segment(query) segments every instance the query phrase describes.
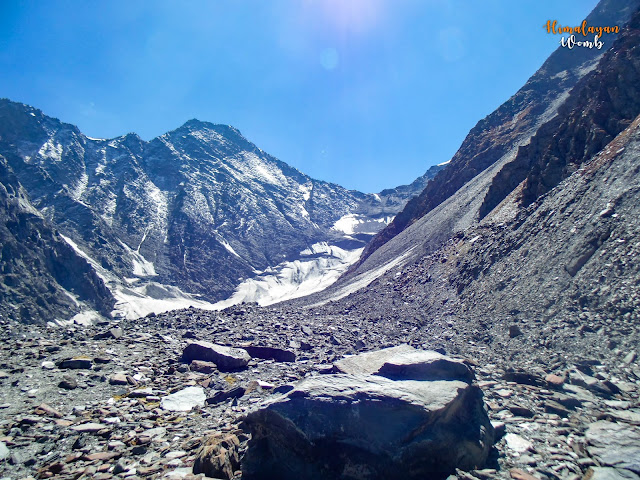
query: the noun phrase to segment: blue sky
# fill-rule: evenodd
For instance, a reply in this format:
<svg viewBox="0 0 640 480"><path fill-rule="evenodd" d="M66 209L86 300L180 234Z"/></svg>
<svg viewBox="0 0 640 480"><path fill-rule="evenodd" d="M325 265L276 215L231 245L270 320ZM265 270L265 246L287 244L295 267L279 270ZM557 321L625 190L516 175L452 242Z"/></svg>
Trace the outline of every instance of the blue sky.
<svg viewBox="0 0 640 480"><path fill-rule="evenodd" d="M412 181L430 166L450 159L472 127L516 92L558 45L559 37L547 34L543 27L549 18L568 25L577 24L596 6L597 0L556 1L546 0L291 0L83 1L2 1L0 8L0 96L27 103L76 126L91 137L110 138L134 131L147 140L173 129L192 118L233 125L261 148L313 177L370 193Z"/></svg>

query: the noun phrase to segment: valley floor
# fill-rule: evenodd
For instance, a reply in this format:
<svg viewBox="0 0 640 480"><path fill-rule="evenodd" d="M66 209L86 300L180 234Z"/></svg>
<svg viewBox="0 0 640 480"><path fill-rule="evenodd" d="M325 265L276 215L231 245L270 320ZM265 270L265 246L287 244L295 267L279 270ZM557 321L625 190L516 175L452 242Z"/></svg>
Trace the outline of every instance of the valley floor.
<svg viewBox="0 0 640 480"><path fill-rule="evenodd" d="M365 318L361 315L278 306L269 308L241 305L219 312L191 309L91 326L41 327L2 322L0 355L0 478L194 478L192 468L197 450L207 433L234 432L245 449L247 437L236 428L244 413L274 393L278 386L331 371L332 363L345 355L406 343L421 348L437 348L467 360L473 366L491 418L500 435L487 465L477 471L457 473L457 477L466 480L494 478L581 479L590 467L618 467L618 469L591 471L612 478L636 478L632 472L640 473L640 366L635 352L616 349L603 334L588 330L578 333L570 350L525 347L529 332L506 329L499 349L491 349L476 337L477 324L457 322L455 335L448 334L454 322L426 324L391 314L380 318ZM192 337L231 346L265 345L295 352L296 362L252 359L247 369L228 374L180 362L183 349ZM190 386L202 386L208 398L227 391L229 398L186 412L169 411L161 407L161 398ZM611 353L598 359L590 354L598 347ZM638 329L626 335L638 345ZM75 365L60 361L74 357L78 359Z"/></svg>

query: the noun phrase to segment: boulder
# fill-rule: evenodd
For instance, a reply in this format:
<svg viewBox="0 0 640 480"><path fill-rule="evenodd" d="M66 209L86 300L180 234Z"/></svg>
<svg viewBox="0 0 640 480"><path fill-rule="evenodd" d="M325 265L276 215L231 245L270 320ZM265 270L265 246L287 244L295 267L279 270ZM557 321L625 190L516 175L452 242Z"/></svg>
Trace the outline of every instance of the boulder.
<svg viewBox="0 0 640 480"><path fill-rule="evenodd" d="M585 435L587 442L587 450L592 457L595 457L602 466L615 467L630 470L640 475L640 431L637 427L606 421L598 421L589 425Z"/></svg>
<svg viewBox="0 0 640 480"><path fill-rule="evenodd" d="M257 480L269 478L292 479L402 479L445 478L457 468L465 470L481 467L485 462L494 439L494 431L485 411L480 388L458 379L425 380L429 368L422 368L426 358L435 358L431 353L400 346L393 349L367 353L338 362L337 368L363 372L316 376L304 379L288 392L261 405L246 415L243 426L252 435L242 464L243 480ZM386 378L378 372L387 364L395 379ZM416 365L397 359L406 353L416 360ZM433 369L434 376L442 376L440 369ZM422 379L402 378L402 373Z"/></svg>
<svg viewBox="0 0 640 480"><path fill-rule="evenodd" d="M252 358L256 358L279 361L280 362L295 362L297 356L293 352L275 347L261 346L247 346L243 347Z"/></svg>
<svg viewBox="0 0 640 480"><path fill-rule="evenodd" d="M404 344L399 346L347 357L336 362L335 367L338 372L353 374L370 374L383 376L390 379L435 380L458 380L470 383L475 379L472 370L460 360L450 358L434 351L419 350Z"/></svg>
<svg viewBox="0 0 640 480"><path fill-rule="evenodd" d="M204 341L195 341L188 344L183 351L183 361L189 363L194 360L202 360L215 363L217 367L220 371L232 371L242 369L246 367L251 358L245 350L239 348L235 348L219 345Z"/></svg>
<svg viewBox="0 0 640 480"><path fill-rule="evenodd" d="M198 474L202 473L211 478L231 479L234 478L234 473L240 465L238 451L240 443L236 435L229 433L228 434L216 433L205 438L203 444L196 453L196 455L193 466L193 473Z"/></svg>

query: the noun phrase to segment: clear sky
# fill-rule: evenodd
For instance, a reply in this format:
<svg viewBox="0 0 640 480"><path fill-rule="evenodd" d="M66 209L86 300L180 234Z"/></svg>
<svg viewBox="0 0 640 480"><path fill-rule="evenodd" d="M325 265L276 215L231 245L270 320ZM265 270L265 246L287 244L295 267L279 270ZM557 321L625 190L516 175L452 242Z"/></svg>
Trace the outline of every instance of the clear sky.
<svg viewBox="0 0 640 480"><path fill-rule="evenodd" d="M596 4L597 0L253 0L100 0L18 1L0 0L0 96L39 107L44 113L77 125L90 137L110 138L134 131L147 140L176 128L191 118L232 125L262 149L315 178L334 182L349 188L372 192L412 181L430 166L450 159L472 127L517 91L558 45L559 37L547 34L543 27L550 18L568 26L580 23Z"/></svg>

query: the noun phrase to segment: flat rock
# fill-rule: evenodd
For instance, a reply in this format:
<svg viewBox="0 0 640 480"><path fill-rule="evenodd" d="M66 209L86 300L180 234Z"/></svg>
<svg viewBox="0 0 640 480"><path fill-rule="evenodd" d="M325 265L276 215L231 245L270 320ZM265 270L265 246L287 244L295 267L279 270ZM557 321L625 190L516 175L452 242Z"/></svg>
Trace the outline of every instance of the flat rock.
<svg viewBox="0 0 640 480"><path fill-rule="evenodd" d="M59 411L51 407L45 403L42 403L35 408L35 412L40 415L44 415L56 418L61 418L64 416Z"/></svg>
<svg viewBox="0 0 640 480"><path fill-rule="evenodd" d="M193 360L200 360L209 361L215 363L220 371L227 371L239 370L246 367L251 358L247 351L242 349L219 345L204 341L196 341L188 344L183 351L183 360L189 363Z"/></svg>
<svg viewBox="0 0 640 480"><path fill-rule="evenodd" d="M4 442L0 442L0 460L3 460L9 457L10 455L10 450L9 450Z"/></svg>
<svg viewBox="0 0 640 480"><path fill-rule="evenodd" d="M509 472L511 477L515 480L539 480L539 477L536 477L520 469L516 468L512 468Z"/></svg>
<svg viewBox="0 0 640 480"><path fill-rule="evenodd" d="M82 357L74 357L72 358L64 359L58 362L57 361L57 366L62 369L91 369L93 364L92 360L90 358Z"/></svg>
<svg viewBox="0 0 640 480"><path fill-rule="evenodd" d="M172 394L163 397L160 405L163 409L171 411L188 411L195 407L201 407L205 405L206 396L203 388L199 386L191 386Z"/></svg>
<svg viewBox="0 0 640 480"><path fill-rule="evenodd" d="M112 328L104 332L94 335L93 339L117 339L115 340L122 338L123 334L123 332L121 328L117 327L116 328Z"/></svg>
<svg viewBox="0 0 640 480"><path fill-rule="evenodd" d="M414 347L406 344L402 344L397 346L346 357L334 363L336 370L341 373L356 374L374 374L383 366L386 361L397 355L404 353L409 353L417 351Z"/></svg>
<svg viewBox="0 0 640 480"><path fill-rule="evenodd" d="M587 449L590 454L598 459L601 465L631 470L637 474L640 474L640 431L637 427L606 421L598 421L591 424L585 433L585 437L588 444Z"/></svg>
<svg viewBox="0 0 640 480"><path fill-rule="evenodd" d="M590 467L583 478L586 480L640 480L640 476L628 470L608 467Z"/></svg>
<svg viewBox="0 0 640 480"><path fill-rule="evenodd" d="M206 400L206 404L216 404L222 402L231 398L240 398L245 394L246 390L244 387L238 386L226 391L218 391L211 397Z"/></svg>
<svg viewBox="0 0 640 480"><path fill-rule="evenodd" d="M516 434L512 433L507 433L504 437L508 448L519 454L525 452L529 450L533 447L532 443L524 438Z"/></svg>
<svg viewBox="0 0 640 480"><path fill-rule="evenodd" d="M74 431L82 433L95 433L107 428L107 425L93 422L88 422L90 423L86 423L69 427Z"/></svg>
<svg viewBox="0 0 640 480"><path fill-rule="evenodd" d="M633 424L634 425L640 425L640 412L632 410L611 410L606 414L609 416L616 420L617 420Z"/></svg>
<svg viewBox="0 0 640 480"><path fill-rule="evenodd" d="M370 374L379 375L390 379L405 380L459 380L467 382L473 381L474 375L470 368L461 361L447 357L437 352L416 349L408 345L398 346L345 358L335 363L335 367L339 372L351 374Z"/></svg>
<svg viewBox="0 0 640 480"><path fill-rule="evenodd" d="M507 381L514 382L520 384L535 386L539 386L543 385L542 379L537 375L533 373L521 371L509 371L504 374L502 378Z"/></svg>
<svg viewBox="0 0 640 480"><path fill-rule="evenodd" d="M208 361L200 360L193 360L190 364L190 369L193 371L206 374L213 373L216 369L216 364L212 362Z"/></svg>
<svg viewBox="0 0 640 480"><path fill-rule="evenodd" d="M294 352L274 347L262 346L246 346L242 348L253 358L270 359L281 362L295 362L296 356Z"/></svg>
<svg viewBox="0 0 640 480"><path fill-rule="evenodd" d="M110 377L109 382L110 385L128 385L127 375L120 373L116 373Z"/></svg>
<svg viewBox="0 0 640 480"><path fill-rule="evenodd" d="M455 468L472 469L484 464L493 442L493 429L483 408L482 394L479 388L460 381L442 381L392 380L381 376L338 374L305 378L287 393L268 402L247 415L244 426L252 435L243 464L243 478L247 480L272 478L289 479L364 478L407 479L434 478L455 472Z"/></svg>
<svg viewBox="0 0 640 480"><path fill-rule="evenodd" d="M545 378L546 383L549 387L558 389L562 387L565 382L565 378L562 376L557 375L553 374L548 374Z"/></svg>

